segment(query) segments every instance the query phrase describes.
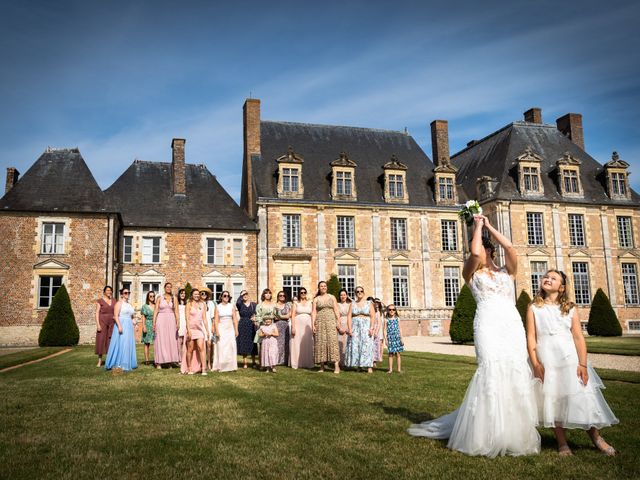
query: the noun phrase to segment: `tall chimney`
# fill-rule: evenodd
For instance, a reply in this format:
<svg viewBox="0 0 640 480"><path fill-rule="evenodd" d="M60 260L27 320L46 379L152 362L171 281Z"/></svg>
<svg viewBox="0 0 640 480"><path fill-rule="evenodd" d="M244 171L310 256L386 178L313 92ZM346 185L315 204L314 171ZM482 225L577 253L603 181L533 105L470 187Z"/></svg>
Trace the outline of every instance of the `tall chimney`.
<svg viewBox="0 0 640 480"><path fill-rule="evenodd" d="M557 127L559 131L570 139L575 144L584 150L584 137L582 121L582 115L575 113L568 113L556 120Z"/></svg>
<svg viewBox="0 0 640 480"><path fill-rule="evenodd" d="M431 132L433 160L434 164L437 166L450 164L450 157L448 133L448 121L444 120L434 120L431 124Z"/></svg>
<svg viewBox="0 0 640 480"><path fill-rule="evenodd" d="M260 99L246 99L243 109L244 145L242 180L241 206L250 218L254 219L257 213L257 208L255 194L253 187L252 157L261 155L260 114Z"/></svg>
<svg viewBox="0 0 640 480"><path fill-rule="evenodd" d="M537 107L534 107L524 112L524 121L529 123L542 124L542 114L541 109Z"/></svg>
<svg viewBox="0 0 640 480"><path fill-rule="evenodd" d="M173 138L171 146L172 150L172 162L171 166L172 180L172 189L174 195L186 195L186 176L185 153L185 147L186 139Z"/></svg>
<svg viewBox="0 0 640 480"><path fill-rule="evenodd" d="M18 170L14 167L8 167L7 170L5 190L5 195L17 182L20 174Z"/></svg>

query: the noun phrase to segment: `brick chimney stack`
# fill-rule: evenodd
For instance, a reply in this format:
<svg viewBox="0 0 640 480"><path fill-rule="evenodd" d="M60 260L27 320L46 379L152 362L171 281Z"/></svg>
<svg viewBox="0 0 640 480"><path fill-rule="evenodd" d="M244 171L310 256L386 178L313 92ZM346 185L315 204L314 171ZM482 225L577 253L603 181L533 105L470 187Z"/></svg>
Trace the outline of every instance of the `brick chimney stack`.
<svg viewBox="0 0 640 480"><path fill-rule="evenodd" d="M556 122L558 130L570 139L575 144L584 150L584 137L582 121L582 115L575 113L567 113L567 114L557 119Z"/></svg>
<svg viewBox="0 0 640 480"><path fill-rule="evenodd" d="M186 195L186 176L185 153L185 147L186 139L173 138L171 146L172 150L172 162L171 166L172 180L172 189L174 195Z"/></svg>
<svg viewBox="0 0 640 480"><path fill-rule="evenodd" d="M246 99L243 109L244 145L242 180L242 185L241 206L251 219L255 218L257 211L255 193L253 189L252 162L252 156L261 156L260 111L260 99Z"/></svg>
<svg viewBox="0 0 640 480"><path fill-rule="evenodd" d="M450 165L450 157L448 133L448 121L444 120L434 120L431 124L431 132L433 161L436 166L446 165Z"/></svg>
<svg viewBox="0 0 640 480"><path fill-rule="evenodd" d="M541 109L537 107L534 107L524 112L524 121L529 123L542 124L542 113Z"/></svg>
<svg viewBox="0 0 640 480"><path fill-rule="evenodd" d="M5 194L10 190L13 188L13 187L17 182L19 178L20 173L19 172L15 167L8 167L7 170L5 190Z"/></svg>

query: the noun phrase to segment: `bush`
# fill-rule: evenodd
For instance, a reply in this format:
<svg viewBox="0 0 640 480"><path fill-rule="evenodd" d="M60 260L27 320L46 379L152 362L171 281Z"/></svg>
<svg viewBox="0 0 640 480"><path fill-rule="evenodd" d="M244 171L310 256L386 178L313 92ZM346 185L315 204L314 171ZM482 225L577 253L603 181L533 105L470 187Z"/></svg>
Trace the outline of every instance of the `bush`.
<svg viewBox="0 0 640 480"><path fill-rule="evenodd" d="M523 289L516 302L516 307L521 317L523 323L526 329L526 318L528 307L531 303L532 300L528 293Z"/></svg>
<svg viewBox="0 0 640 480"><path fill-rule="evenodd" d="M474 299L470 288L465 284L460 291L453 311L450 328L450 336L453 343L464 343L473 342L474 338L473 329L473 322L477 305Z"/></svg>
<svg viewBox="0 0 640 480"><path fill-rule="evenodd" d="M58 290L53 298L39 335L38 346L70 346L77 345L79 341L79 330L71 306L71 302L64 284Z"/></svg>
<svg viewBox="0 0 640 480"><path fill-rule="evenodd" d="M191 295L192 288L193 288L189 282L188 281L184 288L185 290L186 297L187 301L190 299Z"/></svg>
<svg viewBox="0 0 640 480"><path fill-rule="evenodd" d="M592 301L587 328L589 335L604 336L622 336L622 329L616 314L612 307L608 298L602 289L598 289Z"/></svg>
<svg viewBox="0 0 640 480"><path fill-rule="evenodd" d="M328 293L332 294L333 295L337 298L339 297L339 292L342 288L342 286L336 274L332 274L327 282Z"/></svg>

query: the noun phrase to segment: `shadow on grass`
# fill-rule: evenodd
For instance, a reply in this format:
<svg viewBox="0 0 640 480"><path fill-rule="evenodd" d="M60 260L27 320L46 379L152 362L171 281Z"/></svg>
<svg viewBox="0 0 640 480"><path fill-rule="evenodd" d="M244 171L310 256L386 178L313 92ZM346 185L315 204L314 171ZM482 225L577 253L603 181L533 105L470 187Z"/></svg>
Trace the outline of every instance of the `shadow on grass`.
<svg viewBox="0 0 640 480"><path fill-rule="evenodd" d="M386 414L398 416L407 419L413 423L419 423L431 420L435 417L431 413L425 412L419 412L411 410L405 407L394 407L388 406L381 402L375 402L371 404L376 407L381 408Z"/></svg>

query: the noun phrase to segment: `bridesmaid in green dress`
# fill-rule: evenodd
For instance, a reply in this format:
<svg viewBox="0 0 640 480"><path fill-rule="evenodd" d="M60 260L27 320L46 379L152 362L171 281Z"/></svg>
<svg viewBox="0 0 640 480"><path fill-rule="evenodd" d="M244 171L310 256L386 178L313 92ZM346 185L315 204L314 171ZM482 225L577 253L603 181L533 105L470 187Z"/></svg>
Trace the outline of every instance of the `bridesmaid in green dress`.
<svg viewBox="0 0 640 480"><path fill-rule="evenodd" d="M155 292L149 291L147 294L145 302L141 309L141 313L145 319L142 328L142 342L144 345L145 366L151 363L149 358L150 354L150 346L154 341L153 318L155 307Z"/></svg>

